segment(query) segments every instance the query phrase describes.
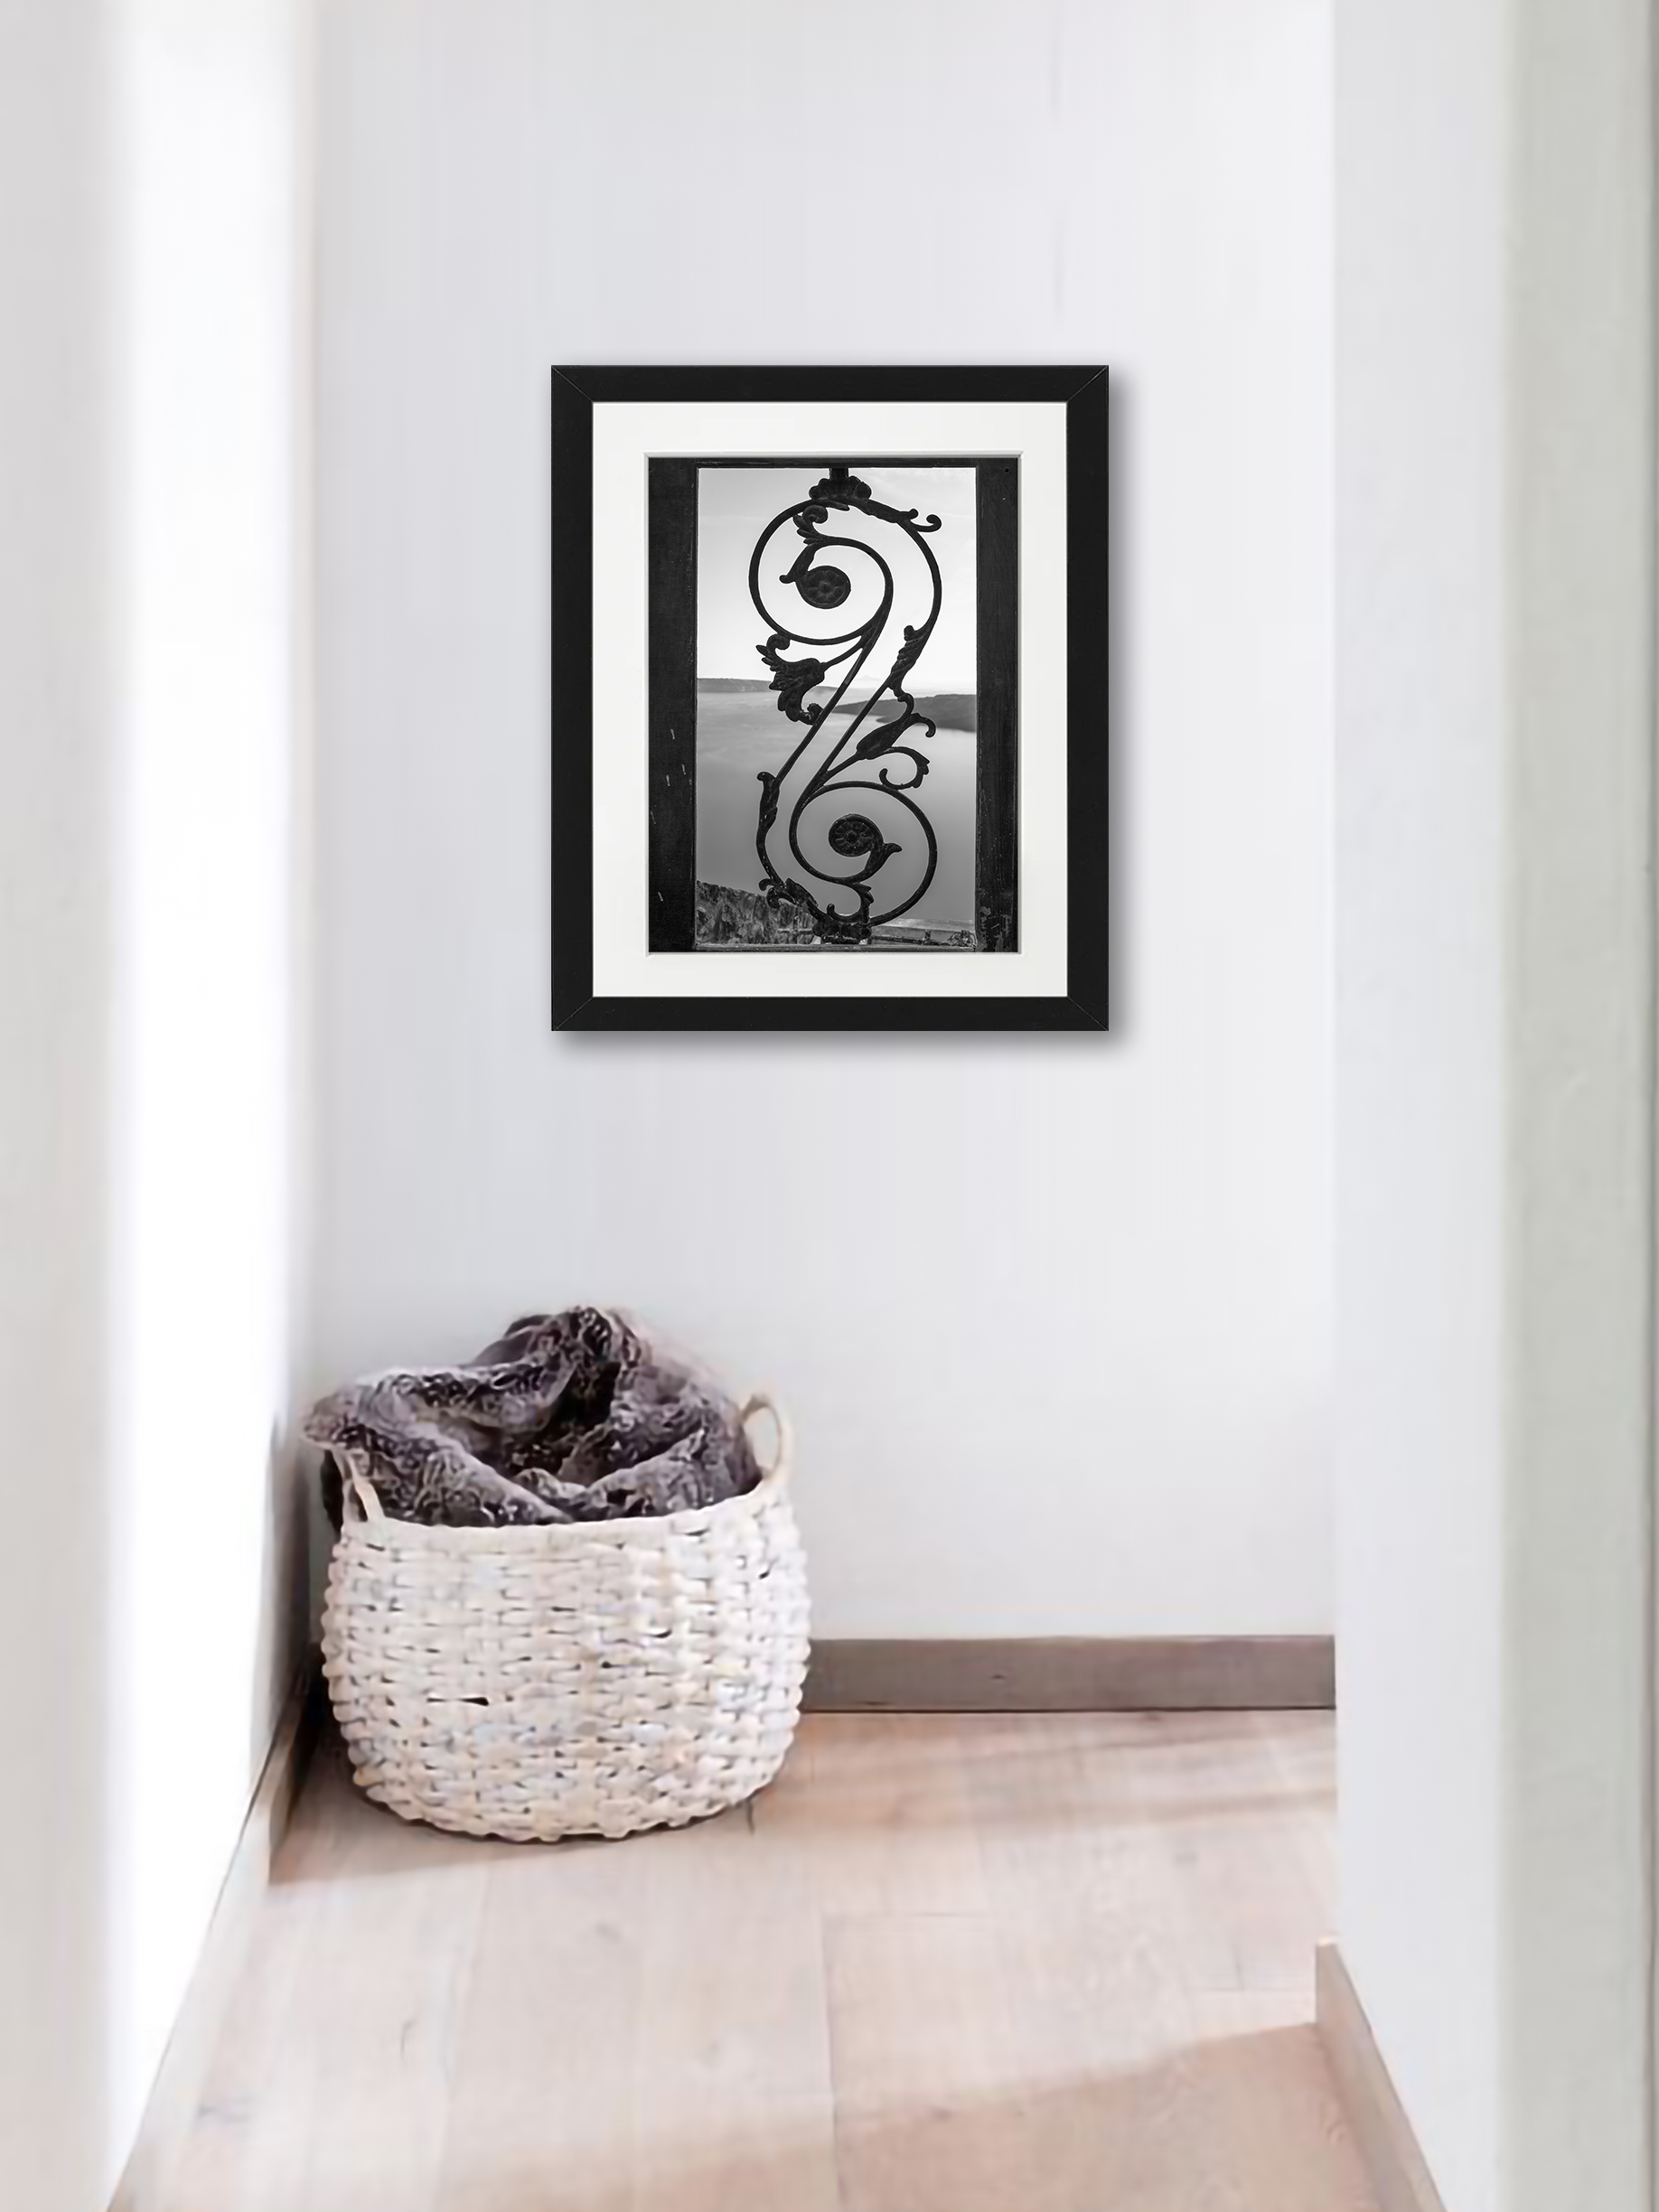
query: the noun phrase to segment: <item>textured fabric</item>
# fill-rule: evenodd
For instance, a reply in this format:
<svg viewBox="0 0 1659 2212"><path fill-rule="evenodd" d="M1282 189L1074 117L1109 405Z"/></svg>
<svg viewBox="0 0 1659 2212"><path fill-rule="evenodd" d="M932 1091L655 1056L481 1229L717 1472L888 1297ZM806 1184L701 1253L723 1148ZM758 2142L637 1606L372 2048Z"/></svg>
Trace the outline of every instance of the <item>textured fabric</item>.
<svg viewBox="0 0 1659 2212"><path fill-rule="evenodd" d="M391 1370L365 1378L318 1401L305 1420L305 1435L326 1450L323 1495L335 1527L340 1527L340 1461L349 1458L373 1482L387 1514L404 1521L464 1526L606 1520L659 1514L719 1503L755 1487L760 1474L733 1402L688 1372L659 1359L629 1325L614 1314L579 1307L561 1315L522 1317L468 1364L453 1368Z"/></svg>

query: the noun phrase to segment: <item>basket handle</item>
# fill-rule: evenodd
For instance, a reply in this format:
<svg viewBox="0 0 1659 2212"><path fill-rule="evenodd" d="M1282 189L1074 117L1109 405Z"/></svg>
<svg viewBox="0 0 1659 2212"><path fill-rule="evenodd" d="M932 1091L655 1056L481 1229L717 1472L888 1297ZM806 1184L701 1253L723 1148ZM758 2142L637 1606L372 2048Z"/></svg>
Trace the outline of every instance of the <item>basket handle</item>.
<svg viewBox="0 0 1659 2212"><path fill-rule="evenodd" d="M778 1446L770 1464L761 1463L763 1476L769 1476L789 1467L793 1458L793 1433L789 1419L776 1401L764 1390L751 1392L745 1401L739 1417L739 1425L746 1428L752 1415L759 1411L770 1413L776 1433Z"/></svg>
<svg viewBox="0 0 1659 2212"><path fill-rule="evenodd" d="M358 1455L342 1454L346 1480L354 1495L364 1519L370 1522L383 1522L386 1515L372 1482L358 1463Z"/></svg>

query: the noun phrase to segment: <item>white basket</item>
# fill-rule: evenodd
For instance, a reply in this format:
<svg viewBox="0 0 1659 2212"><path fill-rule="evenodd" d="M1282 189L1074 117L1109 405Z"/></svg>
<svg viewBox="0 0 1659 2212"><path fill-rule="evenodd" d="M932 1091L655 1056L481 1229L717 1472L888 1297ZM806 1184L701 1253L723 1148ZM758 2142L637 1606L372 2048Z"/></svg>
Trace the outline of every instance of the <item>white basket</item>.
<svg viewBox="0 0 1659 2212"><path fill-rule="evenodd" d="M808 1652L808 1602L803 1553L787 1490L792 1446L787 1420L767 1396L754 1396L742 1417L766 1409L778 1427L778 1457L755 1490L714 1506L625 1521L483 1528L428 1527L388 1518L360 1464L351 1466L323 1616L324 1674L360 1787L402 1817L464 1832L528 1841L680 1825L743 1802L776 1775L796 1728Z"/></svg>

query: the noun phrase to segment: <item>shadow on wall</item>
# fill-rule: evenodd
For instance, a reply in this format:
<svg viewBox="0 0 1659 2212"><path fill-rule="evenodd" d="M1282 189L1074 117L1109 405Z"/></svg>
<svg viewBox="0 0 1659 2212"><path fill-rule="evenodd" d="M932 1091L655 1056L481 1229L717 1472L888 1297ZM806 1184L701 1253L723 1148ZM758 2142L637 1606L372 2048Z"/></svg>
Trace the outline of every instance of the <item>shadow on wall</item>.
<svg viewBox="0 0 1659 2212"><path fill-rule="evenodd" d="M11 1531L0 1570L0 1664L7 1687L5 1818L0 1822L0 1897L5 1903L0 1945L0 2169L6 2200L37 2212L83 2212L106 2201L118 2146L113 2142L110 2028L116 1989L111 1906L117 1870L114 1828L116 1747L111 1739L108 1679L113 1655L107 1594L111 1587L111 1520L94 1472L102 1465L103 1409L95 1387L54 1410L50 1444L56 1530Z"/></svg>
<svg viewBox="0 0 1659 2212"><path fill-rule="evenodd" d="M1046 1032L1018 1039L1022 1054L1058 1053L1089 1056L1132 1042L1136 1005L1134 776L1136 731L1133 663L1137 474L1133 462L1136 408L1133 384L1112 369L1109 425L1109 596L1103 629L1109 716L1109 820L1103 848L1110 926L1110 1032ZM606 1057L638 1054L653 1061L680 1052L694 1055L706 1049L707 1037L696 1031L560 1031L560 1049ZM891 1039L880 1032L791 1032L791 1054L844 1060L851 1054L889 1054ZM965 1052L1006 1052L1006 1038L917 1030L904 1035L905 1052L957 1060ZM734 1031L720 1034L721 1053L729 1059L775 1060L776 1038L765 1032ZM1101 643L1084 639L1070 674L1099 675Z"/></svg>
<svg viewBox="0 0 1659 2212"><path fill-rule="evenodd" d="M1107 642L1110 765L1110 814L1107 844L1109 875L1110 954L1109 997L1111 1037L1121 1042L1132 1039L1135 1005L1134 904L1132 891L1137 839L1129 833L1135 800L1134 764L1136 736L1131 642L1137 633L1133 598L1138 564L1135 555L1135 503L1139 484L1132 458L1136 398L1131 382L1112 372L1109 419L1109 601L1105 614Z"/></svg>
<svg viewBox="0 0 1659 2212"><path fill-rule="evenodd" d="M298 1436L273 1427L267 1460L261 1605L254 1670L255 1702L249 1715L252 1771L257 1776L282 1717L286 1687L299 1681L312 1638L311 1607L311 1520L316 1483L310 1453Z"/></svg>

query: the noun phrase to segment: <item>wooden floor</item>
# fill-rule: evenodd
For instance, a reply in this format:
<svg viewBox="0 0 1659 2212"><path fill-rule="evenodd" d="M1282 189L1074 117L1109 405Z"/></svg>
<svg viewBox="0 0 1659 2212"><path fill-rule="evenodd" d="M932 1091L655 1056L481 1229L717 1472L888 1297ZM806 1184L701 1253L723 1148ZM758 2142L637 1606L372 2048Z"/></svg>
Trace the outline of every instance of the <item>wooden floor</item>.
<svg viewBox="0 0 1659 2212"><path fill-rule="evenodd" d="M1314 1944L1332 1924L1332 1740L1327 1715L812 1718L782 1780L751 1807L695 1829L609 1844L494 1846L408 1827L358 1795L332 1742L308 1781L166 2212L1361 2212L1371 2208L1310 2023Z"/></svg>

